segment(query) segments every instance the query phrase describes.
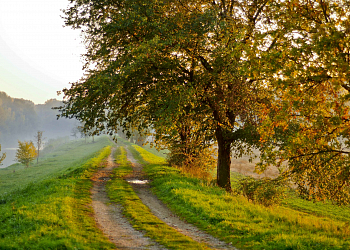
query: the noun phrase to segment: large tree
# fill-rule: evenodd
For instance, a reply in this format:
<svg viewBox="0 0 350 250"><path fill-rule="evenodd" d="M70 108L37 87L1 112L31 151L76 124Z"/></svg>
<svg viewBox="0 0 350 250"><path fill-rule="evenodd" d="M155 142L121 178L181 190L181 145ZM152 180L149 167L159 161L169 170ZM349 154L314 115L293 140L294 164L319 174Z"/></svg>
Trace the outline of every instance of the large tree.
<svg viewBox="0 0 350 250"><path fill-rule="evenodd" d="M87 76L77 83L73 83L70 89L64 89L65 105L62 109L62 116L75 117L84 121L86 127L95 127L97 132L107 128L111 132L117 130L117 126L128 128L139 128L148 127L161 128L165 111L168 120L181 121L180 114L187 110L194 121L201 112L202 128L209 130L212 137L202 139L215 140L218 145L217 179L218 185L230 190L230 170L232 145L237 147L239 153L258 139L255 130L261 105L268 101L270 94L265 82L266 73L275 71L269 62L274 54L274 39L279 34L273 27L273 22L279 11L279 5L269 1L114 1L105 1L71 1L73 5L66 10L66 25L83 29L88 52L84 55L89 69ZM170 95L177 96L181 102L172 102L173 98L166 98Z"/></svg>
<svg viewBox="0 0 350 250"><path fill-rule="evenodd" d="M239 1L113 1L71 0L72 6L66 10L66 25L83 29L88 51L86 57L87 76L64 91L66 100L61 116L74 117L86 122L86 126L101 131L107 127L111 133L120 125L127 129L153 127L163 139L173 134L181 140L195 131L204 144L214 139L218 145L218 185L230 190L230 156L232 148L237 149L239 154L247 146L260 143L262 152L260 165L263 170L268 164L278 164L282 174L298 185L301 193L313 199L332 199L341 203L349 201L349 149L349 57L350 5L348 0L327 1L305 0L272 1L262 0Z"/></svg>

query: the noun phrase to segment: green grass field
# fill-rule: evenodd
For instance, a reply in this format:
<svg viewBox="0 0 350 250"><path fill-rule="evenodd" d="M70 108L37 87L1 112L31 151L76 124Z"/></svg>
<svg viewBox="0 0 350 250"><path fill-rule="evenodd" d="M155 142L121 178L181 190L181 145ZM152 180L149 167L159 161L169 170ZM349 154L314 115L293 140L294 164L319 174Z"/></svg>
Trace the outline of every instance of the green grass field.
<svg viewBox="0 0 350 250"><path fill-rule="evenodd" d="M300 199L292 191L279 206L265 207L248 201L242 196L227 193L223 190L205 181L185 176L180 170L167 166L162 154L152 155L153 149L139 147L126 142L121 146L128 146L136 158L145 165L145 169L152 181L153 190L170 208L187 221L192 223L211 234L241 249L350 249L350 207L340 207L327 203L314 203ZM89 191L92 185L90 178L111 151L110 147L111 143L107 137L101 137L94 143L85 144L83 140L55 146L43 156L38 165L34 164L28 168L18 164L0 170L0 249L114 249L114 247L96 226L95 222L91 215L93 211L89 205L91 200ZM168 227L160 230L164 225L153 216L142 204L128 184L122 178L131 171L121 148L118 155L119 168L115 172L114 180L109 183L110 196L115 201L124 205L126 214L138 229L143 230L151 237L172 249L197 249L203 247L189 239L176 236ZM164 236L160 232L167 232Z"/></svg>
<svg viewBox="0 0 350 250"><path fill-rule="evenodd" d="M95 221L91 216L92 210L89 205L91 201L89 191L92 185L90 179L92 175L106 156L110 155L110 147L111 143L107 137L97 139L96 143L86 144L82 141L69 143L62 145L43 158L40 164L32 166L26 169L19 164L6 169L0 170L0 249L114 249L114 247L96 226Z"/></svg>
<svg viewBox="0 0 350 250"><path fill-rule="evenodd" d="M331 204L315 203L303 200L290 193L287 198L280 206L265 207L248 201L244 197L227 193L223 190L201 180L184 176L179 170L169 167L163 163L161 158L157 157L144 149L134 145L129 147L140 161L147 164L145 169L152 180L153 190L158 196L183 218L224 241L229 242L240 249L344 249L350 249L350 211L349 207L339 207Z"/></svg>
<svg viewBox="0 0 350 250"><path fill-rule="evenodd" d="M6 168L0 169L0 197L13 191L20 190L28 186L44 180L63 175L78 167L83 162L90 158L95 153L104 146L110 143L107 137L99 139L94 143L85 144L84 140L71 141L69 143L58 146L55 150L43 155L40 159L39 164L36 164L36 159L27 170L24 165L17 163Z"/></svg>

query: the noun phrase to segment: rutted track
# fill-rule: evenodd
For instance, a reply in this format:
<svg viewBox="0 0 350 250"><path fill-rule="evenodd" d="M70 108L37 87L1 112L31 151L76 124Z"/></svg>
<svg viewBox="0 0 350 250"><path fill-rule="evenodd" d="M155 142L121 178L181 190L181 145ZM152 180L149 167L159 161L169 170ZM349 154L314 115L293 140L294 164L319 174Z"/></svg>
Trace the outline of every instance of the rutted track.
<svg viewBox="0 0 350 250"><path fill-rule="evenodd" d="M121 206L112 203L108 197L105 188L106 181L109 180L112 170L116 167L113 156L115 150L113 150L107 161L106 167L100 169L92 178L94 184L91 190L92 200L92 206L94 210L94 216L98 225L108 238L115 244L118 249L166 249L143 235L142 233L134 229L123 215ZM151 191L142 169L142 165L137 162L132 155L127 149L127 158L132 163L133 169L133 174L129 176L127 180L132 186L134 190L144 204L149 207L152 213L168 225L174 228L181 233L194 239L195 241L207 244L210 248L217 249L237 249L225 243L200 230L192 225L181 220L168 209Z"/></svg>
<svg viewBox="0 0 350 250"><path fill-rule="evenodd" d="M108 158L106 167L100 169L92 178L94 184L91 190L92 201L92 205L94 212L94 216L97 223L100 228L109 239L115 244L118 249L149 249L154 250L161 249L165 249L160 246L146 237L140 232L134 229L124 216L123 217L121 206L112 203L108 197L105 188L106 181L109 180L112 170L116 167L113 156L115 150L114 149Z"/></svg>
<svg viewBox="0 0 350 250"><path fill-rule="evenodd" d="M210 248L217 249L237 249L232 246L227 244L200 230L191 224L185 222L171 212L167 206L166 206L152 193L148 184L147 185L148 181L143 173L142 169L142 165L137 162L134 158L130 151L127 148L127 156L128 160L132 163L133 167L133 176L127 179L132 186L136 193L144 204L149 207L152 213L168 225L174 228L181 233L192 238L193 239L198 242L207 244Z"/></svg>

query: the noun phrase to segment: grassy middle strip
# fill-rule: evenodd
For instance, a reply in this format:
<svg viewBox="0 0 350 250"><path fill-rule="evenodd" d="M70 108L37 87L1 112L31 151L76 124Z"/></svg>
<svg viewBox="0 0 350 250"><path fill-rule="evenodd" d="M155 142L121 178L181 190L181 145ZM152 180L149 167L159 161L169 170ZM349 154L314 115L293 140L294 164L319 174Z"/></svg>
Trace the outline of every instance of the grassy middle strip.
<svg viewBox="0 0 350 250"><path fill-rule="evenodd" d="M119 147L116 151L116 161L119 167L114 170L113 179L107 183L107 191L109 196L112 201L121 204L124 208L124 213L130 220L135 229L144 231L148 237L153 239L160 244L170 249L209 249L203 244L201 244L182 234L167 225L158 218L152 214L149 208L145 206L133 190L133 189L123 178L132 172L131 162L127 161L126 152L123 147Z"/></svg>

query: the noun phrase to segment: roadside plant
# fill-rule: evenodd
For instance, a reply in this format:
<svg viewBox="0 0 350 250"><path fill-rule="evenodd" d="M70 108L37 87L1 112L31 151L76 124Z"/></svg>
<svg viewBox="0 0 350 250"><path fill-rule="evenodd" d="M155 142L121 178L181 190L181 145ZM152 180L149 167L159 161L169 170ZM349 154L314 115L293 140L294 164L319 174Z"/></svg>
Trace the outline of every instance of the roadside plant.
<svg viewBox="0 0 350 250"><path fill-rule="evenodd" d="M269 178L255 179L252 177L244 177L238 181L235 191L237 194L241 194L249 200L266 206L278 205L285 198L286 186L284 181L280 178L273 179Z"/></svg>
<svg viewBox="0 0 350 250"><path fill-rule="evenodd" d="M216 154L212 148L206 148L201 151L194 154L186 154L183 152L178 152L174 149L168 157L168 161L171 165L176 167L186 174L188 174L192 177L203 179L207 181L211 181L214 176L214 170L216 166L216 160L214 156Z"/></svg>

